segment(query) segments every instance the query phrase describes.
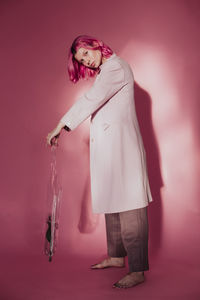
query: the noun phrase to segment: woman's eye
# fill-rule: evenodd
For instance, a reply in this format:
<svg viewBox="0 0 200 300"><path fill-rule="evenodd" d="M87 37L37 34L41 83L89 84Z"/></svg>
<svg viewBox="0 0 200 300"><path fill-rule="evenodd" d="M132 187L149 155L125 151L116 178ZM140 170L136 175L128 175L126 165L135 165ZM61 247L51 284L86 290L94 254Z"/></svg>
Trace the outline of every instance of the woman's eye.
<svg viewBox="0 0 200 300"><path fill-rule="evenodd" d="M88 53L88 51L86 51L85 54L86 56Z"/></svg>

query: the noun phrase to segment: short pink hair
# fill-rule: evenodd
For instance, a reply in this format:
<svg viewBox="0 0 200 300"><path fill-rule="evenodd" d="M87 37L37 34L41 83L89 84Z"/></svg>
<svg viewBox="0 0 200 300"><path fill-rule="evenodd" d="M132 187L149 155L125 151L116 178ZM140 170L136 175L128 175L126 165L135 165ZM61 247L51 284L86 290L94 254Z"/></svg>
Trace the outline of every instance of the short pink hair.
<svg viewBox="0 0 200 300"><path fill-rule="evenodd" d="M79 35L73 42L68 55L68 72L70 80L74 83L79 82L77 81L81 78L86 78L95 76L99 71L99 68L95 69L92 69L85 66L77 61L74 56L80 47L83 47L89 49L96 50L100 50L103 56L106 58L110 57L113 53L112 49L105 44L104 45L103 41L97 39L90 36L84 35Z"/></svg>

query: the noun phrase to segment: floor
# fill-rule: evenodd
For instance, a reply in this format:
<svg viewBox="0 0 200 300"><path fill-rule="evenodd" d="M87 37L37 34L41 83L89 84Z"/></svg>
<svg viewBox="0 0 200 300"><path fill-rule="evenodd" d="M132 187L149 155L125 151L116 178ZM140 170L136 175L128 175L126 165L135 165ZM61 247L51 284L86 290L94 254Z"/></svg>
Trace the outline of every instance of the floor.
<svg viewBox="0 0 200 300"><path fill-rule="evenodd" d="M110 268L102 270L91 270L90 265L97 262L106 256L98 257L75 257L71 255L60 255L58 252L50 263L45 255L36 256L20 255L1 255L0 290L0 300L61 300L68 299L72 300L87 299L87 300L94 299L101 300L114 298L115 300L120 299L170 299L195 300L200 299L200 270L193 265L186 265L182 262L162 259L151 260L150 265L150 270L145 272L145 282L132 288L126 289L118 289L112 288L112 284L122 277L128 271L127 268Z"/></svg>

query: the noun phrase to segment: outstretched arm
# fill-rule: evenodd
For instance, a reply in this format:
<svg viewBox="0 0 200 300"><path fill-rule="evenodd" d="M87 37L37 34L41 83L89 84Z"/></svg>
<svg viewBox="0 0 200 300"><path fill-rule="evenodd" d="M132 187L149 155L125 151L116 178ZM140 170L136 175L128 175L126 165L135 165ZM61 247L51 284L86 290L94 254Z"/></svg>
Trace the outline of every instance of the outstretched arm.
<svg viewBox="0 0 200 300"><path fill-rule="evenodd" d="M64 123L70 130L74 130L78 126L85 120L102 105L108 100L116 93L126 84L124 80L124 71L119 62L113 62L113 64L107 66L101 71L102 73L98 75L93 85L83 96L78 99L61 119L60 122Z"/></svg>

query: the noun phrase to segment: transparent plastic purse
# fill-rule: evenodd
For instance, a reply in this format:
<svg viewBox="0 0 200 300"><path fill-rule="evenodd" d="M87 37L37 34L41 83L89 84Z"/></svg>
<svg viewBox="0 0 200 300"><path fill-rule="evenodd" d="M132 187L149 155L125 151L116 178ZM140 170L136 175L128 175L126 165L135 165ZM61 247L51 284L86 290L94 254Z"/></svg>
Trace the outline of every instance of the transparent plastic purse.
<svg viewBox="0 0 200 300"><path fill-rule="evenodd" d="M44 252L49 258L49 262L51 262L52 258L55 253L57 247L58 233L59 225L59 221L60 203L62 195L62 188L59 182L58 177L56 165L56 156L57 146L53 145L51 147L51 159L52 157L51 165L50 176L47 189L47 193L48 211L46 219L45 238Z"/></svg>

